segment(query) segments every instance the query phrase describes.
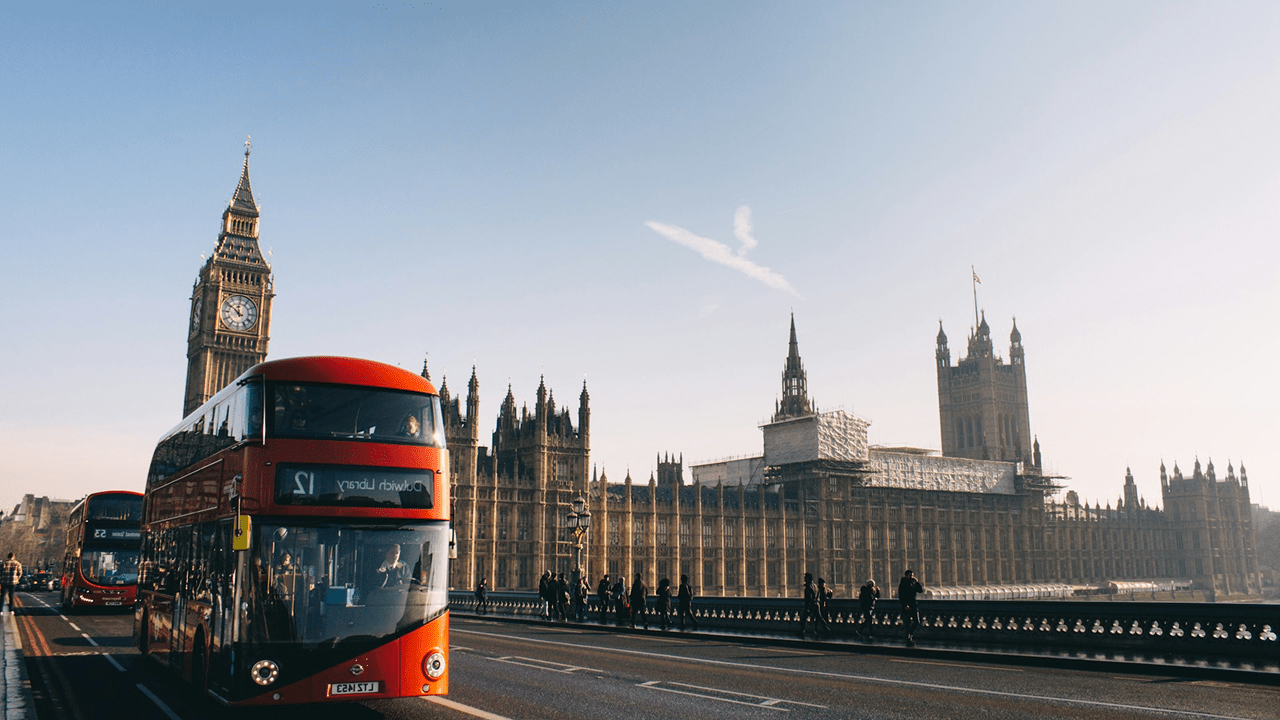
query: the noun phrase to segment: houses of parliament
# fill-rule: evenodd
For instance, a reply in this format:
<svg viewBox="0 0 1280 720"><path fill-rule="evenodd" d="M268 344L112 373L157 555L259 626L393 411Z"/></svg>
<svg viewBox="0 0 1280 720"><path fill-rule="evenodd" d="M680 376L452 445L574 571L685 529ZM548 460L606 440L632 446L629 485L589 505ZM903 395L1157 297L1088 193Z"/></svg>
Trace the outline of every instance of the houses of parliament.
<svg viewBox="0 0 1280 720"><path fill-rule="evenodd" d="M1223 478L1197 461L1190 475L1160 467L1163 510L1140 500L1132 474L1126 470L1122 501L1114 507L1079 503L1074 492L1057 501L1058 479L1043 474L1039 444L1030 433L1023 345L1015 322L1006 363L995 351L985 316L968 337L967 354L953 363L946 334L939 329L936 352L942 451L869 446L866 421L840 410L819 413L809 395L793 317L779 398L771 421L763 426L763 452L756 456L692 466L693 484L683 484L683 459L663 454L647 482L610 483L603 475L587 478L590 412L585 384L580 397L577 428L541 386L534 411L517 414L510 388L502 405L490 449L477 446L478 381L472 372L464 415L457 399L447 402L448 442L454 464L454 519L458 552L451 574L454 587L473 587L483 576L494 589L531 589L543 570L571 573L577 552L565 520L575 496L584 497L594 520L584 546L587 573L641 575L651 588L661 578L687 574L702 594L725 596L796 596L806 571L826 578L837 593L849 598L868 577L886 585L911 567L927 586L1090 585L1129 580L1184 579L1217 597L1260 592L1246 470L1229 465Z"/></svg>
<svg viewBox="0 0 1280 720"><path fill-rule="evenodd" d="M456 558L451 563L451 585L470 589L483 577L493 589L532 590L544 571L572 573L580 556L592 581L603 574L641 575L651 588L662 578L687 574L701 595L796 597L805 571L826 578L837 593L849 598L868 577L887 585L909 567L930 587L979 587L1046 584L1097 585L1108 581L1182 579L1216 597L1260 592L1246 470L1229 465L1221 478L1212 462L1189 471L1160 469L1162 508L1141 500L1129 471L1116 507L1084 504L1043 471L1039 443L1031 432L1022 337L1014 322L1006 360L997 354L986 317L975 318L964 355L953 361L945 332L939 327L935 353L942 451L869 445L867 421L841 410L820 413L810 396L793 317L774 414L764 426L761 451L745 458L694 465L686 485L682 456L663 454L648 481L611 482L590 470L590 406L585 382L573 408L557 405L552 391L540 382L533 408L519 406L509 385L487 446L481 444L480 384L474 367L464 395L451 395L446 379L439 385L450 458ZM274 280L258 246L258 208L251 195L247 146L240 182L225 213L214 254L201 268L191 298L186 409L192 409L266 355ZM575 498L583 498L593 518L580 555L566 520Z"/></svg>

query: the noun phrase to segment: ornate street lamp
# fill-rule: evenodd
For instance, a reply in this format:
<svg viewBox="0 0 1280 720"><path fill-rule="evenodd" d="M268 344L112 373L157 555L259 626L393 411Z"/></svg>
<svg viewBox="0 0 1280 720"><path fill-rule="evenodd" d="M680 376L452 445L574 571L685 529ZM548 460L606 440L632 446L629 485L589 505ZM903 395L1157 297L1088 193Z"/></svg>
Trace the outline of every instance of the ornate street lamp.
<svg viewBox="0 0 1280 720"><path fill-rule="evenodd" d="M583 564L582 552L583 546L583 537L588 533L591 523L591 514L586 506L586 502L580 494L571 501L571 508L566 517L566 524L573 535L576 551L575 559L578 573L585 578L589 577Z"/></svg>

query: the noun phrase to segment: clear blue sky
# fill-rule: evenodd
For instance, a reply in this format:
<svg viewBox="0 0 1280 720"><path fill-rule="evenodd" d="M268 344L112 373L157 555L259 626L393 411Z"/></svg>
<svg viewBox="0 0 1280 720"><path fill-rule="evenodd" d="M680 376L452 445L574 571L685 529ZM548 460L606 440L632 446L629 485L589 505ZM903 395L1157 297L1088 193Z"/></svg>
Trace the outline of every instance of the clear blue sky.
<svg viewBox="0 0 1280 720"><path fill-rule="evenodd" d="M613 479L647 480L659 452L683 453L686 463L760 451L759 428L779 394L789 315L794 310L811 394L822 408L842 406L872 421L872 443L940 447L933 353L939 318L958 350L974 320L969 266L1002 355L1014 314L1026 348L1031 420L1048 465L1086 499L1114 502L1130 465L1144 497L1159 502L1158 465L1245 462L1254 501L1279 506L1277 312L1280 308L1280 6L1273 2L703 3L429 3L5 4L0 10L2 257L0 268L3 398L0 402L0 509L9 510L25 492L70 499L97 488L141 488L154 441L180 418L190 289L238 178L245 135L253 135L252 179L275 272L271 357L349 353L419 369L428 351L433 378L459 390L477 363L486 443L509 380L519 403L532 403L542 373L558 403L575 403L585 375L592 397L592 460Z"/></svg>

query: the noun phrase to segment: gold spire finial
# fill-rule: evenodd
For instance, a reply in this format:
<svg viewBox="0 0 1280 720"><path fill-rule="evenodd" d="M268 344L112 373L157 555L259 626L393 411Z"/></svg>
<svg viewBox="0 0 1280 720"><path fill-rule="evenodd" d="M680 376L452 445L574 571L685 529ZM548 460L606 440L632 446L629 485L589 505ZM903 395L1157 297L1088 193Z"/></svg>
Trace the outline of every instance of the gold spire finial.
<svg viewBox="0 0 1280 720"><path fill-rule="evenodd" d="M247 138L245 144L246 150L245 154L246 158L250 155L251 145L251 135L247 135Z"/></svg>

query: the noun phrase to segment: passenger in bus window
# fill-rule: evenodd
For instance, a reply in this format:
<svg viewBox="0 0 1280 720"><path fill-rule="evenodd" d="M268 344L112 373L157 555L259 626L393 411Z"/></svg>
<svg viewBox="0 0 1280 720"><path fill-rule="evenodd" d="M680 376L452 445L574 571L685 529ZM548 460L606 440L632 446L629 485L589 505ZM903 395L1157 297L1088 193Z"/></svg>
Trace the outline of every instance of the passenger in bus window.
<svg viewBox="0 0 1280 720"><path fill-rule="evenodd" d="M412 412L406 416L402 422L398 435L402 437L415 438L420 437L421 431L421 424L416 414Z"/></svg>
<svg viewBox="0 0 1280 720"><path fill-rule="evenodd" d="M277 388L275 396L275 425L278 431L302 430L306 428L306 407L308 403L308 394L306 388L299 386L282 386Z"/></svg>

